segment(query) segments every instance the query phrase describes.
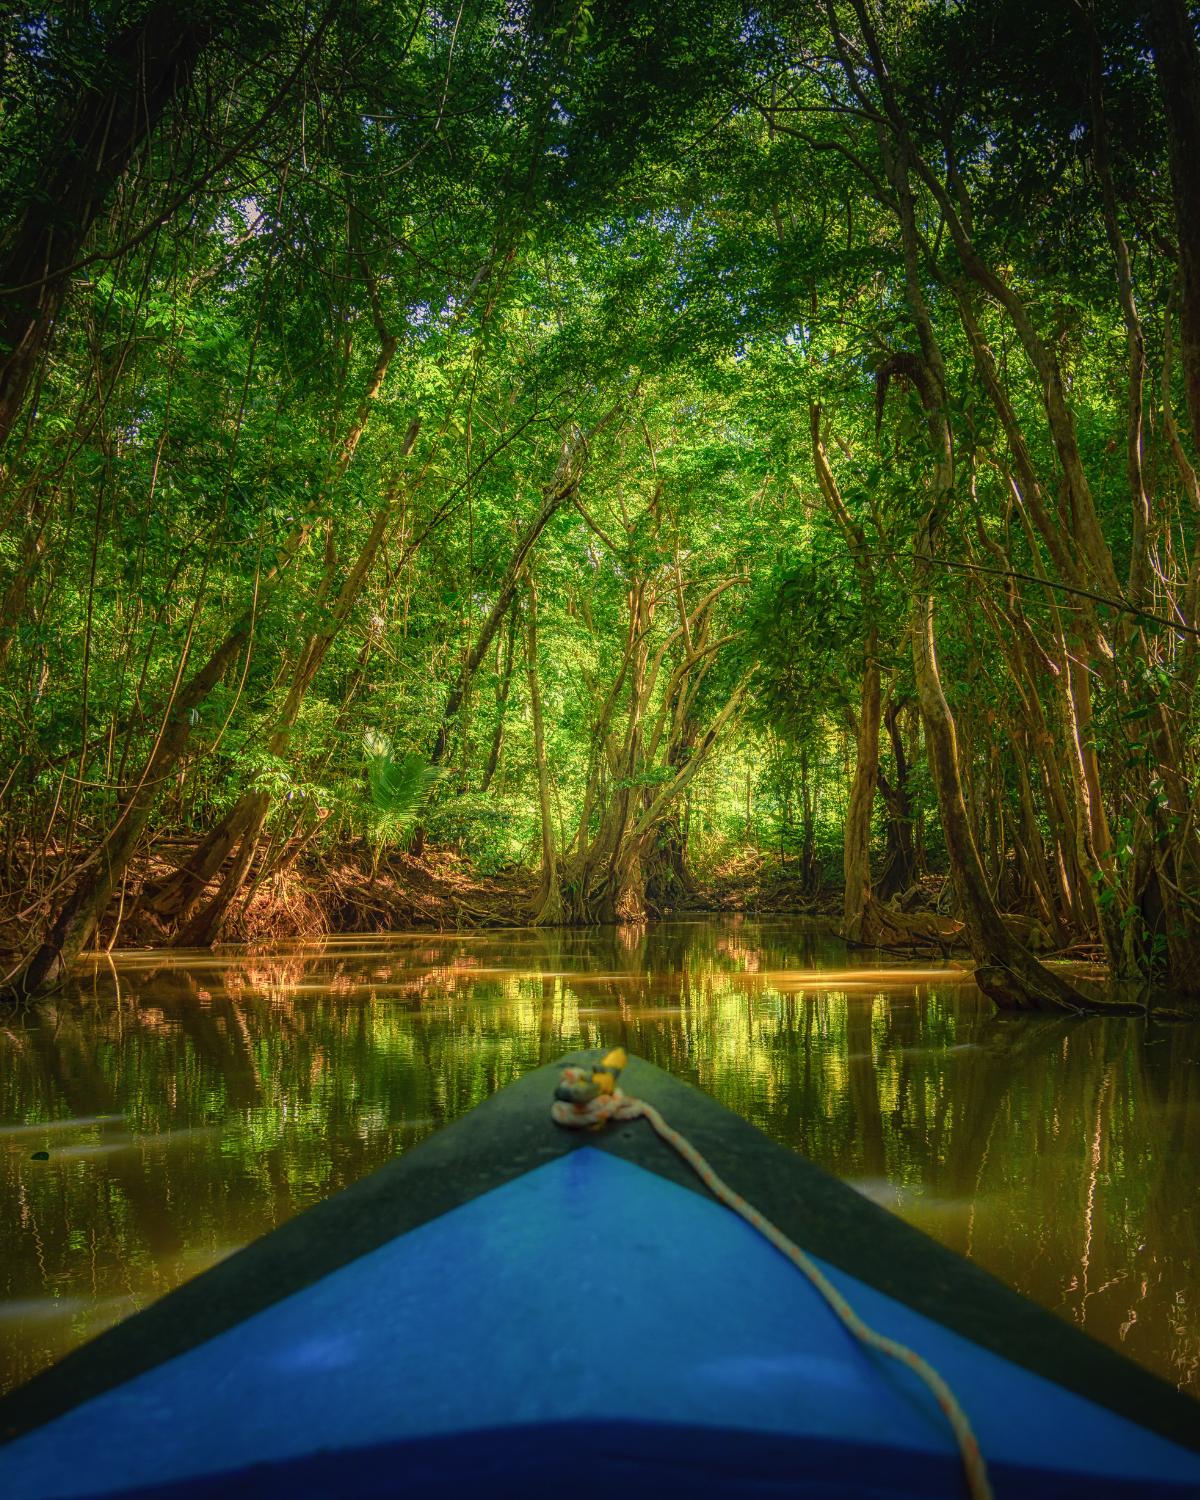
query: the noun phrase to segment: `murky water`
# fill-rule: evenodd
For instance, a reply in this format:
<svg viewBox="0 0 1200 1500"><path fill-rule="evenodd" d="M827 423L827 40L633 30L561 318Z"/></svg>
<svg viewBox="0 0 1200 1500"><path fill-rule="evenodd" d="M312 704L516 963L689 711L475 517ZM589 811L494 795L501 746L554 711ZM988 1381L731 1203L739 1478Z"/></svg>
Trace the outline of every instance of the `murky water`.
<svg viewBox="0 0 1200 1500"><path fill-rule="evenodd" d="M746 922L665 924L647 931L494 934L338 941L285 954L179 958L146 953L99 964L48 1025L5 1019L0 1032L0 1390L19 1383L83 1340L413 1144L527 1070L577 1046L619 1043L686 1079L1064 1317L1200 1397L1200 1026L1149 1027L1123 1018L1078 1022L1000 1017L963 976L939 966L877 965L796 924Z"/></svg>

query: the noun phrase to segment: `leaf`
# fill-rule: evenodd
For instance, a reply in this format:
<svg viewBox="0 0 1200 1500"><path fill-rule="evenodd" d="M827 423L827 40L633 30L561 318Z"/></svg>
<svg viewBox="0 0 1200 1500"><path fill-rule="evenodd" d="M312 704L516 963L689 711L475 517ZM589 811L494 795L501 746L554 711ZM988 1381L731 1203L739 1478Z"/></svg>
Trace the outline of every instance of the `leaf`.
<svg viewBox="0 0 1200 1500"><path fill-rule="evenodd" d="M391 740L380 731L370 728L364 732L364 746L368 759L368 783L371 802L380 813L385 814L393 825L392 832L398 832L396 824L406 826L415 819L427 795L442 773L440 768L428 765L422 756L412 752L396 756Z"/></svg>

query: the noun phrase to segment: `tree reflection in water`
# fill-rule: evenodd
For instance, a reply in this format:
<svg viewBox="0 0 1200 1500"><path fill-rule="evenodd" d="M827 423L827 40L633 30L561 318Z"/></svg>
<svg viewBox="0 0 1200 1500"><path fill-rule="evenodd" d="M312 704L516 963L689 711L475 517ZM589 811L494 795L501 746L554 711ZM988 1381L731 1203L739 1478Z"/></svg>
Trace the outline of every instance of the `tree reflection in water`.
<svg viewBox="0 0 1200 1500"><path fill-rule="evenodd" d="M82 1340L408 1147L527 1070L578 1046L620 1043L699 1087L1020 1289L1180 1385L1200 1395L1199 1259L1200 1026L1156 1027L1118 1018L1078 1022L999 1016L954 969L880 966L797 924L740 921L581 932L526 932L332 941L283 953L170 958L142 953L98 967L41 1022L12 1020L0 1036L0 1389L17 1384Z"/></svg>

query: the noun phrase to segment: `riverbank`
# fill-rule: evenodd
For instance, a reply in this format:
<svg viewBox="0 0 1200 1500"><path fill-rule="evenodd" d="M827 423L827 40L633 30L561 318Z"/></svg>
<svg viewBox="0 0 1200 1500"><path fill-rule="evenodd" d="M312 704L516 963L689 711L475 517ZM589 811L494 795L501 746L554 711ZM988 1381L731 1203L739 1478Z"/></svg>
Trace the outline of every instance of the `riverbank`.
<svg viewBox="0 0 1200 1500"><path fill-rule="evenodd" d="M305 851L253 876L227 916L219 947L246 945L259 949L328 937L523 928L530 925L538 894L537 872L518 866L485 873L458 850L426 844L420 856L394 850L376 860L367 845L350 845L325 854ZM799 864L754 850L740 850L669 901L647 907L649 921L740 916L750 919L807 919L834 933L842 920L843 896L840 881L803 875ZM164 841L131 864L123 887L101 922L93 952L187 949L178 939L179 914L164 920L157 897L193 849L191 841ZM886 904L872 903L873 924L854 947L906 956L969 957L961 923L950 916L951 895L946 874L932 874ZM17 967L63 890L34 893L29 880L11 868L5 894L0 896L0 963L5 971ZM1041 925L1027 915L1008 913L1005 918L1020 939L1046 959L1066 960L1091 989L1104 986L1107 972L1099 945L1077 943L1057 950ZM1179 1012L1176 995L1155 991L1154 1000L1161 1015L1194 1015L1193 1006ZM1146 994L1140 990L1108 997L1126 1008L1146 1004ZM63 851L56 851L55 867L63 868Z"/></svg>
<svg viewBox="0 0 1200 1500"><path fill-rule="evenodd" d="M230 913L223 932L224 942L263 944L334 934L365 934L404 931L450 931L473 927L508 928L528 925L537 892L537 873L520 867L484 873L457 850L427 846L420 857L396 851L375 862L365 847L350 847L331 855L299 859L253 879ZM652 915L659 916L742 914L758 916L826 916L833 922L841 911L841 891L832 884L813 891L793 864L747 850ZM124 887L101 923L97 944L101 950L155 948L170 944L172 933L145 898L171 876L191 845L163 845L131 864ZM0 954L15 962L61 892L35 892L19 870L11 871L0 915ZM934 896L941 880L933 878Z"/></svg>

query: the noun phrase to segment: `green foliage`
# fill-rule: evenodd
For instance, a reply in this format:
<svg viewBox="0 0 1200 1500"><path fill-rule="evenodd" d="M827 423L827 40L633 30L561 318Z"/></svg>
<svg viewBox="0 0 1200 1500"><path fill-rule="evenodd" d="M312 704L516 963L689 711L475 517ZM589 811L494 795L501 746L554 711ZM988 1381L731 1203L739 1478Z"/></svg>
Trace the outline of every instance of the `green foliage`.
<svg viewBox="0 0 1200 1500"><path fill-rule="evenodd" d="M367 761L367 778L371 811L368 838L373 847L403 844L409 838L426 799L442 773L438 767L430 766L422 755L412 752L397 754L390 737L375 729L368 729L364 734L363 743Z"/></svg>
<svg viewBox="0 0 1200 1500"><path fill-rule="evenodd" d="M465 855L482 874L490 874L529 862L536 847L537 835L533 805L512 797L501 799L469 793L445 799L431 807L425 823L427 835L434 844L448 846Z"/></svg>
<svg viewBox="0 0 1200 1500"><path fill-rule="evenodd" d="M539 685L556 849L578 849L625 796L633 821L697 754L710 757L683 797L693 853L756 843L794 853L802 753L823 854L835 848L868 640L889 702L911 701L913 609L925 596L914 558L939 453L922 366L937 343L956 473L936 530L935 642L978 830L1003 841L1030 806L1052 881L1057 850L1077 848L1075 738L1064 695L1072 659L1089 674L1089 726L1109 822L1138 857L1115 856L1099 891L1126 911L1156 840L1186 842L1200 734L1187 650L1167 619L1191 607L1197 526L1185 471L1166 436L1164 389L1186 428L1181 362L1165 322L1178 246L1158 91L1139 16L1115 0L1030 11L1010 0L902 4L876 17L888 71L842 66L822 8L669 0L623 5L479 2L448 15L401 0L309 11L288 4L184 6L216 29L194 75L94 223L0 473L0 761L12 848L50 850L102 837L163 739L177 696L241 620L248 623L163 775L146 835L201 831L249 790L269 791L278 821L330 840L364 832L375 848L403 842L417 823L490 868L535 860L541 847L525 619L526 576L537 580ZM0 23L5 72L0 135L0 256L18 242L64 158L64 130L80 91L107 85L113 40L150 10L115 0L84 9L20 7ZM1128 468L1129 344L1099 177L1091 48L1099 48L1118 228L1129 247L1149 375L1141 395L1149 538L1133 527ZM1083 551L1033 338L1055 362L1112 579ZM905 120L918 265L909 277L882 131L884 83ZM1140 544L1150 561L1139 620L1071 591L1123 589ZM936 850L935 797L914 728L910 789ZM814 418L845 509L836 515L813 470ZM994 281L983 285L948 224L956 204ZM472 662L498 596L520 562L514 605ZM997 369L1003 414L970 347L968 313ZM563 502L521 557L514 554L550 494ZM706 731L741 690L747 699L711 748ZM1163 776L1165 703L1177 779ZM404 753L377 726L403 724Z"/></svg>

